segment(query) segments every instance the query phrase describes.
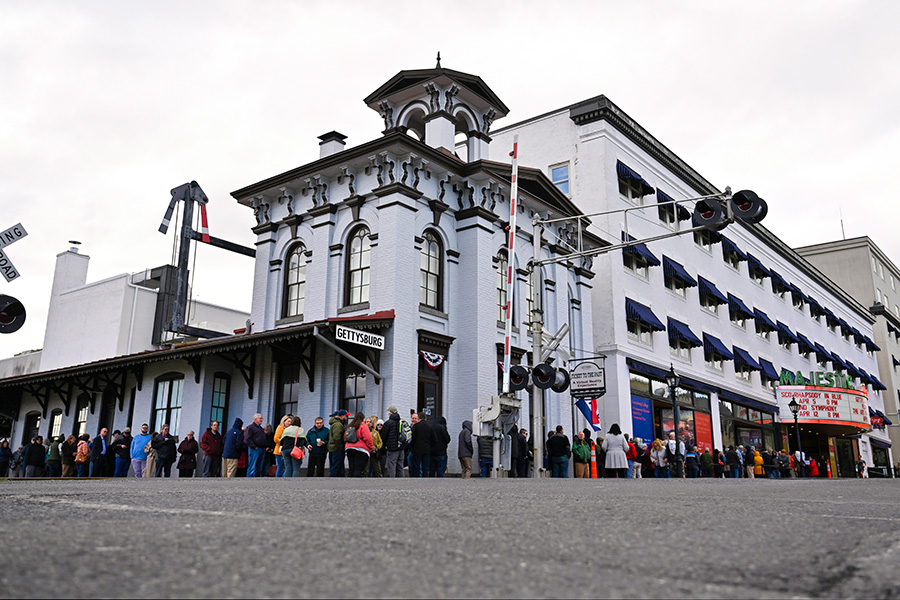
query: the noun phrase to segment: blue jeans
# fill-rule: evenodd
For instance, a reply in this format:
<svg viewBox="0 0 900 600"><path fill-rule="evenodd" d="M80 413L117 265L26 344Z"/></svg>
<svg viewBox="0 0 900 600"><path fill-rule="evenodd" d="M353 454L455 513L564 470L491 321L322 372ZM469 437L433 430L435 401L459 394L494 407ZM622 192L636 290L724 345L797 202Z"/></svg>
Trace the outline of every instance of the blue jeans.
<svg viewBox="0 0 900 600"><path fill-rule="evenodd" d="M769 474L769 478L775 479L776 478L780 478L781 476L780 472L778 468L772 467Z"/></svg>
<svg viewBox="0 0 900 600"><path fill-rule="evenodd" d="M739 473L740 475L741 468L738 466L731 465L729 473L729 478L739 478Z"/></svg>
<svg viewBox="0 0 900 600"><path fill-rule="evenodd" d="M655 469L655 478L670 478L668 466L661 466L657 465Z"/></svg>
<svg viewBox="0 0 900 600"><path fill-rule="evenodd" d="M283 462L283 472L282 477L286 478L297 477L301 477L302 459L296 459L289 455L282 455Z"/></svg>
<svg viewBox="0 0 900 600"><path fill-rule="evenodd" d="M626 474L626 478L629 479L633 478L634 462L633 460L627 460L628 468L627 466Z"/></svg>
<svg viewBox="0 0 900 600"><path fill-rule="evenodd" d="M89 465L86 461L82 463L75 463L76 471L76 477L80 478L85 477L85 478L89 476Z"/></svg>
<svg viewBox="0 0 900 600"><path fill-rule="evenodd" d="M283 455L275 455L276 465L276 477L283 477L285 473L286 467L285 460Z"/></svg>
<svg viewBox="0 0 900 600"><path fill-rule="evenodd" d="M480 476L483 478L489 478L493 467L493 462L492 458L479 458Z"/></svg>
<svg viewBox="0 0 900 600"><path fill-rule="evenodd" d="M568 478L568 465L569 459L563 455L558 457L552 457L550 461L552 469L552 477L559 478Z"/></svg>
<svg viewBox="0 0 900 600"><path fill-rule="evenodd" d="M698 476L699 467L696 463L686 464L686 474L688 478L697 478Z"/></svg>
<svg viewBox="0 0 900 600"><path fill-rule="evenodd" d="M416 477L420 478L429 476L431 464L431 456L427 454L410 453L409 459L410 477Z"/></svg>
<svg viewBox="0 0 900 600"><path fill-rule="evenodd" d="M130 459L124 458L116 457L115 461L115 472L114 477L127 477L128 470L130 465Z"/></svg>
<svg viewBox="0 0 900 600"><path fill-rule="evenodd" d="M329 452L330 477L344 477L345 475L344 459L345 455L345 450L342 449L334 452Z"/></svg>
<svg viewBox="0 0 900 600"><path fill-rule="evenodd" d="M430 458L430 477L434 477L443 478L447 467L448 461L447 455L437 456L432 455Z"/></svg>
<svg viewBox="0 0 900 600"><path fill-rule="evenodd" d="M262 471L262 465L265 454L265 448L258 448L254 449L248 449L248 459L247 478L260 477L264 475Z"/></svg>
<svg viewBox="0 0 900 600"><path fill-rule="evenodd" d="M47 476L52 478L57 477L61 477L62 471L60 463L47 463L47 468L48 474Z"/></svg>
<svg viewBox="0 0 900 600"><path fill-rule="evenodd" d="M101 459L90 463L90 477L102 477L104 469L105 456L101 456Z"/></svg>

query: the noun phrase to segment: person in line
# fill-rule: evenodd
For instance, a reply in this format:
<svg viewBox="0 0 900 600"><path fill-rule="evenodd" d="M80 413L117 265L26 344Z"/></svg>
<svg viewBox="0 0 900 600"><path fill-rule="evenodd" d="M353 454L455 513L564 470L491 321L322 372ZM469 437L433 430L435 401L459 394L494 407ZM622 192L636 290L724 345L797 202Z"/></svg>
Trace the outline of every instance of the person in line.
<svg viewBox="0 0 900 600"><path fill-rule="evenodd" d="M0 478L6 478L8 475L10 466L13 461L13 454L8 440L5 439L0 442Z"/></svg>
<svg viewBox="0 0 900 600"><path fill-rule="evenodd" d="M458 436L458 458L460 465L462 478L466 479L471 477L472 467L472 458L474 454L474 450L472 442L472 421L468 420L462 422L461 430Z"/></svg>
<svg viewBox="0 0 900 600"><path fill-rule="evenodd" d="M383 472L384 476L390 478L403 477L403 456L405 452L406 446L403 440L403 426L410 427L400 417L398 410L395 406L388 407L388 418L383 427L381 433L382 440L385 453L385 467Z"/></svg>
<svg viewBox="0 0 900 600"><path fill-rule="evenodd" d="M110 450L115 458L113 477L118 478L122 478L127 477L130 460L130 439L126 440L123 432L114 431L112 441L110 445Z"/></svg>
<svg viewBox="0 0 900 600"><path fill-rule="evenodd" d="M147 456L146 466L144 467L142 478L154 478L156 475L157 455L157 451L153 446L153 441L158 437L159 432L154 431L150 433L150 441L145 445L144 450Z"/></svg>
<svg viewBox="0 0 900 600"><path fill-rule="evenodd" d="M552 477L559 478L568 478L568 462L571 455L571 446L568 438L564 433L563 426L559 425L555 428L555 433L548 439L547 446L547 450L550 461Z"/></svg>
<svg viewBox="0 0 900 600"><path fill-rule="evenodd" d="M432 445L430 455L430 468L428 476L433 477L443 478L447 470L448 462L447 449L451 440L447 427L446 420L443 416L435 418L433 424L428 423L432 430ZM517 446L517 428L513 426L514 433L513 438L513 447Z"/></svg>
<svg viewBox="0 0 900 600"><path fill-rule="evenodd" d="M170 435L170 427L166 423L162 428L159 434L151 440L151 446L156 452L156 462L155 477L159 478L164 475L167 478L171 476L171 468L177 457L176 441L174 436Z"/></svg>
<svg viewBox="0 0 900 600"><path fill-rule="evenodd" d="M625 478L628 466L627 455L629 449L629 445L618 424L613 423L604 439L602 446L606 453L605 462L605 477L610 478Z"/></svg>
<svg viewBox="0 0 900 600"><path fill-rule="evenodd" d="M713 456L709 448L707 446L700 457L701 475L704 478L712 478L714 474L714 463Z"/></svg>
<svg viewBox="0 0 900 600"><path fill-rule="evenodd" d="M642 438L632 438L630 441L635 448L635 458L632 473L632 479L642 479L645 466L644 463L645 459L646 449Z"/></svg>
<svg viewBox="0 0 900 600"><path fill-rule="evenodd" d="M267 423L262 427L265 433L266 443L263 456L263 462L258 476L267 477L274 476L277 472L277 466L275 460L275 456L274 452L276 448L275 433L273 426Z"/></svg>
<svg viewBox="0 0 900 600"><path fill-rule="evenodd" d="M586 440L584 431L578 433L572 446L572 450L574 467L574 478L590 478L590 461L591 449L589 440Z"/></svg>
<svg viewBox="0 0 900 600"><path fill-rule="evenodd" d="M244 432L243 442L248 451L247 477L250 478L263 476L263 464L268 442L265 430L263 427L263 417L260 413L255 413L253 420Z"/></svg>
<svg viewBox="0 0 900 600"><path fill-rule="evenodd" d="M809 477L819 477L820 474L817 461L816 461L815 457L810 457L810 466Z"/></svg>
<svg viewBox="0 0 900 600"><path fill-rule="evenodd" d="M690 443L687 443L685 449L686 449L685 458L685 469L687 478L697 478L700 468L699 457L694 445Z"/></svg>
<svg viewBox="0 0 900 600"><path fill-rule="evenodd" d="M668 464L666 444L663 443L661 439L658 438L653 441L651 455L651 465L654 470L654 474L655 478L669 478L669 468Z"/></svg>
<svg viewBox="0 0 900 600"><path fill-rule="evenodd" d="M80 478L89 476L89 464L91 453L91 448L89 442L90 438L89 434L85 433L80 436L77 446L75 461L76 465L76 476Z"/></svg>
<svg viewBox="0 0 900 600"><path fill-rule="evenodd" d="M219 431L220 422L213 420L201 437L200 446L203 452L202 467L201 473L203 478L220 477L222 473L222 457L224 450L224 442L223 437Z"/></svg>
<svg viewBox="0 0 900 600"><path fill-rule="evenodd" d="M727 478L738 478L741 471L741 460L738 451L732 446L728 446L724 452L725 464L725 471Z"/></svg>
<svg viewBox="0 0 900 600"><path fill-rule="evenodd" d="M330 431L327 447L329 455L330 477L345 477L345 468L344 464L346 443L344 438L349 412L343 409L340 409L331 416L329 423Z"/></svg>
<svg viewBox="0 0 900 600"><path fill-rule="evenodd" d="M142 478L147 465L148 454L146 448L151 439L148 424L141 424L140 433L134 436L131 443L130 451L131 463L135 478Z"/></svg>
<svg viewBox="0 0 900 600"><path fill-rule="evenodd" d="M199 452L199 447L198 443L194 437L194 431L187 431L185 438L178 446L177 451L181 455L178 461L177 468L179 472L179 478L192 478L197 467L197 455Z"/></svg>
<svg viewBox="0 0 900 600"><path fill-rule="evenodd" d="M490 478L493 470L493 438L478 436L477 440L478 458L481 478Z"/></svg>
<svg viewBox="0 0 900 600"><path fill-rule="evenodd" d="M46 451L43 445L43 439L40 435L32 438L30 442L25 448L23 454L24 477L29 478L42 476L46 466L45 458Z"/></svg>
<svg viewBox="0 0 900 600"><path fill-rule="evenodd" d="M675 478L684 478L684 467L685 447L684 442L680 440L676 440L675 432L670 432L668 441L666 445L667 451L667 457L669 465L669 476Z"/></svg>
<svg viewBox="0 0 900 600"><path fill-rule="evenodd" d="M366 419L375 447L375 451L370 455L366 473L368 477L380 478L383 477L382 464L382 457L384 444L379 431L383 428L383 422L378 419L376 415L372 415Z"/></svg>
<svg viewBox="0 0 900 600"><path fill-rule="evenodd" d="M277 427L274 432L273 440L275 444L274 453L276 464L276 478L283 476L285 468L283 455L280 442L283 435L284 430L291 425L293 417L292 415L286 415L281 418Z"/></svg>
<svg viewBox="0 0 900 600"><path fill-rule="evenodd" d="M370 430L365 421L365 414L360 411L354 417L345 430L345 447L347 455L349 470L349 477L363 477L369 462L370 455L374 452L375 448Z"/></svg>
<svg viewBox="0 0 900 600"><path fill-rule="evenodd" d="M59 448L61 444L64 440L64 436L59 436L56 438L50 438L50 443L49 448L46 453L46 477L56 478L61 476L61 460Z"/></svg>
<svg viewBox="0 0 900 600"><path fill-rule="evenodd" d="M412 425L412 439L410 445L409 467L410 473L410 477L427 477L430 472L430 461L432 449L435 443L434 434L433 430L427 419L427 415L423 412L419 412L417 422Z"/></svg>
<svg viewBox="0 0 900 600"><path fill-rule="evenodd" d="M75 458L77 451L77 438L73 435L69 435L60 446L60 453L62 473L62 478L71 478L75 476Z"/></svg>
<svg viewBox="0 0 900 600"><path fill-rule="evenodd" d="M861 457L856 461L856 467L858 478L866 478L868 477L866 461ZM801 468L805 468L805 464ZM804 457L805 460L805 454Z"/></svg>
<svg viewBox="0 0 900 600"><path fill-rule="evenodd" d="M303 458L297 458L293 456L293 451L295 447L302 449L308 449L309 445L305 431L301 426L302 422L299 416L291 416L279 439L284 470L282 474L283 478L294 478L301 477L302 473L302 464ZM281 423L286 423L283 419Z"/></svg>
<svg viewBox="0 0 900 600"><path fill-rule="evenodd" d="M324 419L321 417L317 417L314 422L314 426L307 434L308 465L307 470L307 477L324 477L324 470L326 458L328 456L327 447L330 431L324 424Z"/></svg>
<svg viewBox="0 0 900 600"><path fill-rule="evenodd" d="M105 465L107 458L108 445L106 439L108 433L108 429L103 427L91 443L90 474L91 477L101 477L105 476Z"/></svg>
<svg viewBox="0 0 900 600"><path fill-rule="evenodd" d="M524 473L521 477L528 477L528 474L532 472L533 458L533 450L532 442L527 429L522 428L520 431L521 438L525 440L525 460Z"/></svg>
<svg viewBox="0 0 900 600"><path fill-rule="evenodd" d="M714 477L717 478L723 478L724 476L725 462L724 455L716 448L713 449Z"/></svg>
<svg viewBox="0 0 900 600"><path fill-rule="evenodd" d="M753 471L754 477L763 477L764 473L763 467L764 461L762 456L760 452L754 450L752 454L753 460Z"/></svg>
<svg viewBox="0 0 900 600"><path fill-rule="evenodd" d="M233 478L237 476L238 463L241 457L244 447L244 441L243 422L241 418L235 418L232 427L228 429L224 437L223 458L223 476L227 478Z"/></svg>
<svg viewBox="0 0 900 600"><path fill-rule="evenodd" d="M626 453L626 458L628 466L626 473L626 478L630 479L634 477L633 475L635 462L638 450L633 440L629 438L629 434L625 433L623 435L630 449Z"/></svg>
<svg viewBox="0 0 900 600"><path fill-rule="evenodd" d="M743 455L744 475L750 479L755 479L755 449L751 446L747 445L743 451Z"/></svg>
<svg viewBox="0 0 900 600"><path fill-rule="evenodd" d="M516 461L513 466L513 470L517 478L527 478L528 448L527 439L523 433L524 430L520 430L516 425L512 428L515 433L512 442L514 444L518 443L518 451L516 457Z"/></svg>

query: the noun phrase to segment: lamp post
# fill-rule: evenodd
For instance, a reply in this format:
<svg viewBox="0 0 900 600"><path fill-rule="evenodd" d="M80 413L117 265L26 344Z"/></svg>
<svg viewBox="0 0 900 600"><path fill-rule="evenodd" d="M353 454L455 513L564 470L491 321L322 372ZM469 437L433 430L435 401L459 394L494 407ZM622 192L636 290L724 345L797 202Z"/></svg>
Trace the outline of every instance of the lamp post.
<svg viewBox="0 0 900 600"><path fill-rule="evenodd" d="M798 466L798 473L801 477L804 472L804 464L802 464L803 455L799 432L798 417L800 406L795 399L792 399L788 405L790 410L793 415L794 419L796 438L800 460Z"/></svg>
<svg viewBox="0 0 900 600"><path fill-rule="evenodd" d="M676 465L681 463L679 458L680 452L679 424L680 420L680 409L677 401L676 392L676 387L679 382L679 377L674 370L674 366L670 362L670 369L666 376L666 381L669 387L671 397L673 404L673 424L675 436L675 447L673 453L676 457L675 461ZM677 471L671 475L680 477L682 475Z"/></svg>

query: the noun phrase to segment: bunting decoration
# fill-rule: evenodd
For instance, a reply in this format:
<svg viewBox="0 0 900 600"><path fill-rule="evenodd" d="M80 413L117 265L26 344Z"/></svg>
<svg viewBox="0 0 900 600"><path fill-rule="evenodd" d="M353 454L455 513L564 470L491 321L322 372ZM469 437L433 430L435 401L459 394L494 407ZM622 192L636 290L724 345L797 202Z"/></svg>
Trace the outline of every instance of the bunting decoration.
<svg viewBox="0 0 900 600"><path fill-rule="evenodd" d="M422 357L429 368L433 370L437 370L444 361L446 357L443 355L438 354L424 351L419 351Z"/></svg>

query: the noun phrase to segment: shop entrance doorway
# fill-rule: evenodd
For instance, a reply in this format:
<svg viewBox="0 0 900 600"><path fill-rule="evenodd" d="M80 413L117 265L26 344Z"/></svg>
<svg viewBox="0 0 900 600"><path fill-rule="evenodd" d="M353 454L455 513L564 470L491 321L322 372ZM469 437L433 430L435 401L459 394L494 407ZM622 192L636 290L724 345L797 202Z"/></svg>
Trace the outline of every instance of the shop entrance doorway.
<svg viewBox="0 0 900 600"><path fill-rule="evenodd" d="M841 478L856 478L854 450L852 441L847 439L835 439L835 450L838 468L838 473Z"/></svg>

